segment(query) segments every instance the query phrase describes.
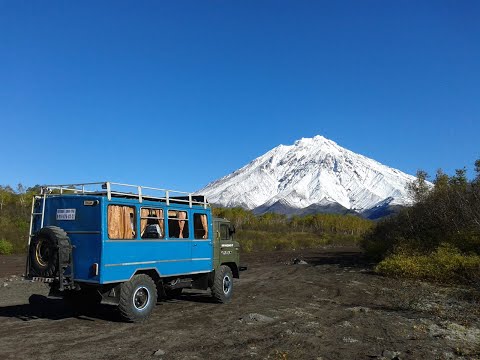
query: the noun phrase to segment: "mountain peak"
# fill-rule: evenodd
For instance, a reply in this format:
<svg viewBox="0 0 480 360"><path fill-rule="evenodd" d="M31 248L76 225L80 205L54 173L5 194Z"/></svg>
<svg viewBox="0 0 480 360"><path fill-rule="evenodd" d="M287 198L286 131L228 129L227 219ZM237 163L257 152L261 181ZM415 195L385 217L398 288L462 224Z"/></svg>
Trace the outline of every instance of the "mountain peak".
<svg viewBox="0 0 480 360"><path fill-rule="evenodd" d="M295 147L296 146L308 146L320 144L325 143L329 143L336 144L336 143L320 135L316 135L312 138L306 138L302 137L301 139L294 142Z"/></svg>
<svg viewBox="0 0 480 360"><path fill-rule="evenodd" d="M287 213L298 213L305 209L319 211L323 208L348 210L362 212L383 204L387 198L389 205L405 205L410 202L405 186L415 178L397 170L381 164L374 160L355 153L320 135L310 138L305 138L295 141L293 145L279 145L238 170L209 184L198 192L206 196L211 203L226 207L239 206L259 212L272 211Z"/></svg>

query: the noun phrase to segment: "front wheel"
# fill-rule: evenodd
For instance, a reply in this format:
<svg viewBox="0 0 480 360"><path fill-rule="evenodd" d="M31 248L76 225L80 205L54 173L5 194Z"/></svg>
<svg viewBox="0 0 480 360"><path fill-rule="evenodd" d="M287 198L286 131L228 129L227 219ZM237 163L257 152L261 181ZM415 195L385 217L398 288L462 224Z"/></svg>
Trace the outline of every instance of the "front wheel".
<svg viewBox="0 0 480 360"><path fill-rule="evenodd" d="M221 265L215 272L215 276L214 281L212 288L212 295L215 300L220 303L229 303L233 294L233 276L230 267L225 265Z"/></svg>
<svg viewBox="0 0 480 360"><path fill-rule="evenodd" d="M157 289L154 282L150 276L143 274L132 276L132 279L122 284L121 287L120 301L118 307L123 319L130 322L141 322L146 320L152 312L157 301Z"/></svg>

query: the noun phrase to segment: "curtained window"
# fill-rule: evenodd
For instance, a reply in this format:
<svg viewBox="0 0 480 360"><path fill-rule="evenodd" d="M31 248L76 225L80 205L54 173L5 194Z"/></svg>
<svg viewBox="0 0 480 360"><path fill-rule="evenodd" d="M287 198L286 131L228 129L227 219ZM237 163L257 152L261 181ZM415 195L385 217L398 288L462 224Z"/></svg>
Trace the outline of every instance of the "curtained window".
<svg viewBox="0 0 480 360"><path fill-rule="evenodd" d="M174 210L168 210L168 215L169 237L172 238L189 238L188 216L186 211Z"/></svg>
<svg viewBox="0 0 480 360"><path fill-rule="evenodd" d="M134 207L118 205L108 205L108 235L110 239L134 239L136 236L136 224L135 209Z"/></svg>
<svg viewBox="0 0 480 360"><path fill-rule="evenodd" d="M163 238L165 237L164 226L164 220L163 209L143 208L141 210L140 231L142 239L148 239Z"/></svg>
<svg viewBox="0 0 480 360"><path fill-rule="evenodd" d="M194 216L194 238L197 239L207 239L209 235L208 232L207 215L205 214L201 214L195 213Z"/></svg>

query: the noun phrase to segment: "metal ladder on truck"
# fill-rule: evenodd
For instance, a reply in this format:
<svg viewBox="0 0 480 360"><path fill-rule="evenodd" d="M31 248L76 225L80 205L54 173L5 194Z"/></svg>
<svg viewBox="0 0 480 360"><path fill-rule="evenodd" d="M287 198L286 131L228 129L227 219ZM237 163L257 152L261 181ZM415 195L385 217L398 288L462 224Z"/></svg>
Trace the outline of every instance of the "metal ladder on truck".
<svg viewBox="0 0 480 360"><path fill-rule="evenodd" d="M33 231L33 225L36 217L41 216L40 229L43 228L44 222L45 205L47 196L46 191L42 191L42 195L34 195L32 202L30 222L29 230L29 234L27 248L27 259L26 264L25 277L27 277L29 272L30 264L30 247L31 241L34 236ZM42 199L42 203L41 212L35 212L35 207L36 201Z"/></svg>

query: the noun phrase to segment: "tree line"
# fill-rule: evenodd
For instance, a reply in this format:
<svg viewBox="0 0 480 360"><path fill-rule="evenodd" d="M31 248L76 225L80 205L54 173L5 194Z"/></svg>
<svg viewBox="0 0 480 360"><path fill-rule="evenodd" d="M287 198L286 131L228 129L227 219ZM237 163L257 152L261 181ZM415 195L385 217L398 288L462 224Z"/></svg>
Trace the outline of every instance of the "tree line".
<svg viewBox="0 0 480 360"><path fill-rule="evenodd" d="M448 244L464 252L472 252L480 254L480 159L475 162L475 179L468 181L465 168L457 169L454 175L448 176L441 169L437 171L432 185L428 181L429 175L424 171L418 171L416 180L408 186L409 192L414 201L414 205L404 209L397 215L379 222L372 232L367 235L363 242L364 247L373 255L379 258L384 258L398 249L427 253L435 250L442 244Z"/></svg>
<svg viewBox="0 0 480 360"><path fill-rule="evenodd" d="M15 189L10 186L0 186L0 253L22 252L26 250L28 236L32 198L34 194L38 193L38 186L27 188L19 183Z"/></svg>
<svg viewBox="0 0 480 360"><path fill-rule="evenodd" d="M320 235L325 234L335 234L349 236L360 236L364 234L373 227L373 222L354 215L324 214L316 214L301 216L289 216L273 213L267 213L260 215L254 215L252 211L237 207L238 208L213 208L214 216L223 217L231 221L237 230L243 231L246 230L267 231L280 232L297 232L302 233L307 232Z"/></svg>

